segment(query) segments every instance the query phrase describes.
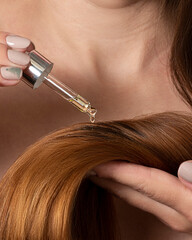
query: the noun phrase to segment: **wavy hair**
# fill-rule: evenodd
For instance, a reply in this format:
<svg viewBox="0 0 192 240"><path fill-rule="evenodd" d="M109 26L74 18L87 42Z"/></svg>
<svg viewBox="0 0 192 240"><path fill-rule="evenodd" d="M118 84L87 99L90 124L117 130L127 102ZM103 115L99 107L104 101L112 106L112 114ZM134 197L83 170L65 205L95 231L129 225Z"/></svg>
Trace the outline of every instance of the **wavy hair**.
<svg viewBox="0 0 192 240"><path fill-rule="evenodd" d="M43 239L48 240L59 240L63 239L68 240L112 240L120 239L118 232L114 205L111 194L92 183L86 176L87 172L99 164L115 160L122 160L143 165L162 169L172 174L176 175L178 167L181 162L192 158L192 115L184 113L176 113L166 112L129 120L120 121L102 122L94 124L87 123L74 125L68 128L59 130L48 135L36 142L25 151L10 168L0 183L0 239L5 240L39 240Z"/></svg>

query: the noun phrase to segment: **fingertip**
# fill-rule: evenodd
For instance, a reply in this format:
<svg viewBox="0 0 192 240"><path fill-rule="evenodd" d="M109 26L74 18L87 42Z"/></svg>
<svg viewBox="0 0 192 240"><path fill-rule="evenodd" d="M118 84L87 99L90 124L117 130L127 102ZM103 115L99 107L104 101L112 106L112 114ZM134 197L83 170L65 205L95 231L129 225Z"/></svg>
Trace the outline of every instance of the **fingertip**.
<svg viewBox="0 0 192 240"><path fill-rule="evenodd" d="M0 82L0 86L3 87L10 87L15 86L19 84L21 80L1 80Z"/></svg>

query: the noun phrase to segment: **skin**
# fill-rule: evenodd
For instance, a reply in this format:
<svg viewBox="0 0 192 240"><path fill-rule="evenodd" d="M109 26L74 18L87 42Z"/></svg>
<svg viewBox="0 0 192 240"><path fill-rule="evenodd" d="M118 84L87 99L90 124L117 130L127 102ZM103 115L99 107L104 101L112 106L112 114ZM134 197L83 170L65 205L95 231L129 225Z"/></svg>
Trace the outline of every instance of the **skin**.
<svg viewBox="0 0 192 240"><path fill-rule="evenodd" d="M168 65L168 59L171 42L171 21L168 25L165 19L159 18L159 1L103 0L79 0L59 1L55 0L39 1L15 1L10 4L4 0L0 0L1 7L0 12L0 41L3 46L0 55L0 65L15 66L7 60L5 36L7 31L33 40L30 49L35 48L54 63L53 75L77 91L98 109L97 120L101 121L131 118L138 115L168 111L190 111L172 85ZM99 166L95 170L99 177L89 177L92 181L108 190L115 195L116 205L123 239L141 239L145 234L145 239L182 239L186 240L191 239L192 223L192 218L190 214L192 193L190 184L186 187L185 182L162 171L132 164L118 162L114 162ZM1 132L0 144L1 158L1 176L21 153L31 144L48 133L75 123L88 121L88 117L80 113L69 104L55 94L45 86L33 91L20 81L6 81L0 77L1 89L0 88L1 116L0 120ZM25 52L26 48L17 50Z"/></svg>

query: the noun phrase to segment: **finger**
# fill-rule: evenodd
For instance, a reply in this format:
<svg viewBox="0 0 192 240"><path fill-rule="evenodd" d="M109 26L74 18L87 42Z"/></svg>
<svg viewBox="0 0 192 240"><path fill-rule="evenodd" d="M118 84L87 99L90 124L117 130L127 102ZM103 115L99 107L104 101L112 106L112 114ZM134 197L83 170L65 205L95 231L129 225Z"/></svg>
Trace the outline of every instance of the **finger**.
<svg viewBox="0 0 192 240"><path fill-rule="evenodd" d="M147 167L136 164L128 163L120 161L113 161L100 165L93 169L99 177L103 178L107 178L122 184L129 186L151 198L176 210L187 217L189 221L192 221L192 212L188 210L192 208L192 192L188 189L180 182L178 178L168 173L158 169L152 168Z"/></svg>
<svg viewBox="0 0 192 240"><path fill-rule="evenodd" d="M33 43L27 38L25 38L21 36L15 35L8 32L0 32L0 43L6 45L10 48L12 48L16 50L24 52L26 51L30 52L31 50L35 49L35 47Z"/></svg>
<svg viewBox="0 0 192 240"><path fill-rule="evenodd" d="M14 86L18 84L19 83L22 76L23 72L21 68L14 67L10 67L0 66L0 87L2 87L6 86L6 87L10 86Z"/></svg>
<svg viewBox="0 0 192 240"><path fill-rule="evenodd" d="M0 87L11 87L16 85L20 83L20 81L18 80L8 80L10 81L6 80L1 80L0 78Z"/></svg>
<svg viewBox="0 0 192 240"><path fill-rule="evenodd" d="M188 232L188 233L192 231L192 226L191 222L187 220L184 216L173 209L150 198L139 192L138 192L130 187L121 184L107 179L98 178L98 177L91 176L89 179L96 184L106 189L111 193L119 198L136 207L142 210L150 213L154 215L158 218L165 224L173 229L177 231L184 232Z"/></svg>
<svg viewBox="0 0 192 240"><path fill-rule="evenodd" d="M192 161L190 160L184 162L179 166L178 173L178 177L181 182L188 188L191 190L192 190Z"/></svg>
<svg viewBox="0 0 192 240"><path fill-rule="evenodd" d="M3 65L8 66L12 66L19 67L23 69L29 64L30 60L30 58L28 54L21 52L19 52L15 50L9 49L6 45L2 44L0 44L0 64Z"/></svg>

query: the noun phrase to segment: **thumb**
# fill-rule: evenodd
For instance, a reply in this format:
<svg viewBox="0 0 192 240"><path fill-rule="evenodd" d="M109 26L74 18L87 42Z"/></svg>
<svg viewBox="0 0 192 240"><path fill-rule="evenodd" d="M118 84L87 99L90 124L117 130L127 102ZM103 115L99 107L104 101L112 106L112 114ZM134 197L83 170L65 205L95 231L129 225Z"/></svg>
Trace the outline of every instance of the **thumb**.
<svg viewBox="0 0 192 240"><path fill-rule="evenodd" d="M184 185L192 190L192 160L187 160L189 161L186 161L180 164L178 171L178 177L179 179Z"/></svg>

